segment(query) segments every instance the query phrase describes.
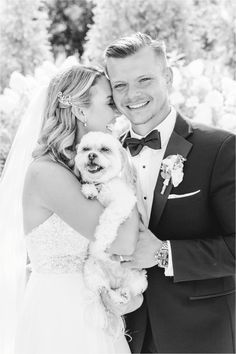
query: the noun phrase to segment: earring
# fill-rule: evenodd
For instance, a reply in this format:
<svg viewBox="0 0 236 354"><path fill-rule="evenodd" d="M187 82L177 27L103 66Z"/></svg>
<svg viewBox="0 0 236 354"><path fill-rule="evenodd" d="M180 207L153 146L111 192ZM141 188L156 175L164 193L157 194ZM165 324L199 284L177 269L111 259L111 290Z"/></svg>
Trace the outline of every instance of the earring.
<svg viewBox="0 0 236 354"><path fill-rule="evenodd" d="M84 127L87 127L87 122L84 112L81 108L77 108L79 109L79 113L83 116L84 116L84 121L82 122Z"/></svg>

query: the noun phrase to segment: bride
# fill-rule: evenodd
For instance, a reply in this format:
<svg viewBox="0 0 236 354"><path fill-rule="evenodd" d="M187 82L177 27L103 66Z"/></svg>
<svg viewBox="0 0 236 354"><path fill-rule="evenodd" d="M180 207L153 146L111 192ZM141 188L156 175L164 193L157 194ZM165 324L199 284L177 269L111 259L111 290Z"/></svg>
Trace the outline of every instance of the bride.
<svg viewBox="0 0 236 354"><path fill-rule="evenodd" d="M102 325L101 311L109 311L109 300L102 296L98 298L85 287L82 271L83 263L86 257L89 242L93 241L94 232L103 208L98 202L85 199L81 193L79 182L73 173L75 148L84 134L90 131L105 131L115 116L110 86L103 72L95 68L77 65L65 70L52 79L46 92L33 103L18 132L0 184L1 199L0 204L1 219L0 224L1 268L0 285L3 290L0 301L0 323L1 343L0 352L4 354L95 354L130 353L124 334L121 330L118 336L111 335L109 328ZM120 227L118 236L110 250L111 254L124 255L131 255L135 249L138 232L138 212L134 210L131 217ZM143 296L139 296L126 305L121 305L117 310L121 315L133 311L141 305ZM27 253L33 270L25 290L24 285Z"/></svg>

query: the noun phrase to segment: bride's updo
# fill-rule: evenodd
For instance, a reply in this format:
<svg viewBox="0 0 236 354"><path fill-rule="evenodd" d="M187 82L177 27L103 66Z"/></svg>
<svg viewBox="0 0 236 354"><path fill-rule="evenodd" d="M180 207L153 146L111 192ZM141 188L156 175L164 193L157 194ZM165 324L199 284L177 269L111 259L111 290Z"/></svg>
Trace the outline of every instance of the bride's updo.
<svg viewBox="0 0 236 354"><path fill-rule="evenodd" d="M48 154L53 160L62 164L68 168L72 169L74 165L75 150L78 131L78 127L76 114L82 107L89 107L91 100L90 89L96 82L98 78L104 76L104 72L98 68L80 65L76 65L56 75L51 81L49 85L46 105L44 113L42 130L41 131L37 147L33 153L33 158L38 158L46 154Z"/></svg>

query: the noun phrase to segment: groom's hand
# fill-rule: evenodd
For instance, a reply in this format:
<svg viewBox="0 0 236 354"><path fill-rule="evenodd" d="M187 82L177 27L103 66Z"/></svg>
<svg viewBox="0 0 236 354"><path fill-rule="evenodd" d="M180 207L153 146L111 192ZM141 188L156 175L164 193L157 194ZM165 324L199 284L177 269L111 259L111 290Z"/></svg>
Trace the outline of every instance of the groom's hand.
<svg viewBox="0 0 236 354"><path fill-rule="evenodd" d="M157 238L151 231L142 224L140 226L140 230L139 237L135 251L131 257L125 256L123 258L124 262L122 262L122 266L124 267L133 268L150 268L156 265L155 255L156 253L160 248L162 244L162 241Z"/></svg>

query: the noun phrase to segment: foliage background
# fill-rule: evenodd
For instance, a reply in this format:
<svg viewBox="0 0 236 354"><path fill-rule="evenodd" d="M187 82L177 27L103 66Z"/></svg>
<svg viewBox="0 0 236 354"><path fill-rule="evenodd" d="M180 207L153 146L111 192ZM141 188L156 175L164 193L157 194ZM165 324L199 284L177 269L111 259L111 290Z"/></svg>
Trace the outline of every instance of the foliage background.
<svg viewBox="0 0 236 354"><path fill-rule="evenodd" d="M62 66L77 62L85 63L89 62L103 64L102 55L105 47L115 38L138 31L144 32L154 37L165 40L167 46L168 58L174 70L174 83L171 98L173 104L190 118L236 132L236 74L235 70L236 58L236 2L232 0L71 0L0 0L0 14L1 18L0 39L0 175L17 128L29 101L39 86L47 82L54 73Z"/></svg>

